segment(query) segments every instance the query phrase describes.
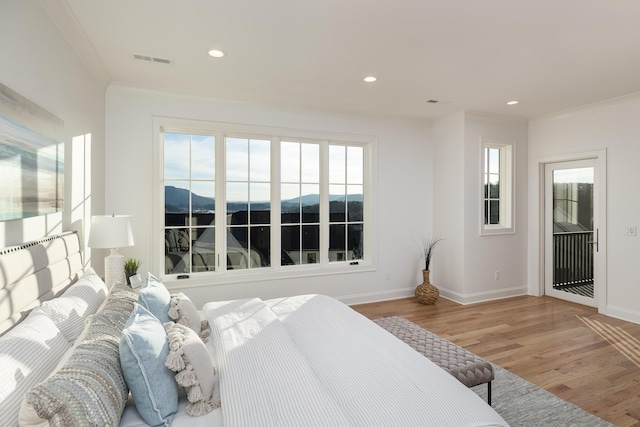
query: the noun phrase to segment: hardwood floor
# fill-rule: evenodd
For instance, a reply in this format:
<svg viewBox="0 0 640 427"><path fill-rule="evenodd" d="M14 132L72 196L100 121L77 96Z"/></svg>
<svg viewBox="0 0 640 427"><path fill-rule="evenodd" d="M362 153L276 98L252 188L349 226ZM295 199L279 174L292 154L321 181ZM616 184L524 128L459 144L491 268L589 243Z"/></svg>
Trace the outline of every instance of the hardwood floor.
<svg viewBox="0 0 640 427"><path fill-rule="evenodd" d="M355 310L372 319L398 315L406 318L576 405L618 426L640 426L640 325L601 315L594 309L547 297L524 296L464 306L442 298L431 306L421 305L412 298L352 306Z"/></svg>

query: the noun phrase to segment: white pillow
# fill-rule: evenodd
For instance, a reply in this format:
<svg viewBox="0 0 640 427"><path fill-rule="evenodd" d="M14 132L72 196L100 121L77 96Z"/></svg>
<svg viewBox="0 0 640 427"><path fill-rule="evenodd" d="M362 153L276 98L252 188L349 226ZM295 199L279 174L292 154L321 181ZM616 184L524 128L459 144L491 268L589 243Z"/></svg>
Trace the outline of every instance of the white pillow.
<svg viewBox="0 0 640 427"><path fill-rule="evenodd" d="M26 392L39 383L47 378L57 365L58 361L71 346L70 344L51 319L40 312L32 311L23 321L0 338L0 376L2 384L0 388L0 425L5 426L18 425L18 417L21 403Z"/></svg>
<svg viewBox="0 0 640 427"><path fill-rule="evenodd" d="M59 297L45 302L39 307L33 310L43 313L53 321L68 341L72 344L77 340L84 328L84 321L87 316L96 313L108 295L108 291L106 286L102 280L95 272L92 268L89 268L80 279L73 284Z"/></svg>

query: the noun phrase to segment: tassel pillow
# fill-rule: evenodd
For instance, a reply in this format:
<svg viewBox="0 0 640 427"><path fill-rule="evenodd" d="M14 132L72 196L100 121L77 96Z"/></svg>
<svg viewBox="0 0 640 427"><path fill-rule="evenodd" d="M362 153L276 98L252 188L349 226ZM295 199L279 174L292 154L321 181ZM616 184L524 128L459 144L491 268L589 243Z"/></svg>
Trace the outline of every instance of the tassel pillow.
<svg viewBox="0 0 640 427"><path fill-rule="evenodd" d="M217 374L214 369L206 346L196 333L187 326L177 323L168 322L163 325L166 331L169 342L169 352L165 364L168 368L176 373L175 377L177 384L185 388L187 395L188 403L186 411L189 416L201 416L210 412L214 409L220 407L220 400L218 390Z"/></svg>
<svg viewBox="0 0 640 427"><path fill-rule="evenodd" d="M204 340L209 336L208 325L208 320L201 320L199 313L192 301L183 293L172 294L170 300L168 314L169 318L176 322L189 327Z"/></svg>

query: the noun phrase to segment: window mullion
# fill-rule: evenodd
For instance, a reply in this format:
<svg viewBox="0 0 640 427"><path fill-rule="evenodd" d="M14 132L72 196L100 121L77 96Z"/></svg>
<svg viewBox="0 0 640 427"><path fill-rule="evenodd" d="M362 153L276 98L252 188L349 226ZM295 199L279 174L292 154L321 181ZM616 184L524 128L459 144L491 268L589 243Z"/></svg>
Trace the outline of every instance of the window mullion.
<svg viewBox="0 0 640 427"><path fill-rule="evenodd" d="M300 266L303 262L304 240L304 218L303 189L304 186L302 177L303 175L303 161L302 163L303 155L302 153L303 149L303 143L298 142L299 151L297 160L299 167L297 179L298 187L298 191L299 201L298 205L299 221L297 225L298 231L298 257L297 261Z"/></svg>
<svg viewBox="0 0 640 427"><path fill-rule="evenodd" d="M373 156L371 147L364 147L363 166L363 200L362 204L363 210L363 231L365 239L365 243L363 247L363 260L371 260L373 255L374 250L372 242L373 240L373 231L370 225L374 223L372 216L374 215L371 199L372 199L373 177L371 165L373 164L372 156Z"/></svg>
<svg viewBox="0 0 640 427"><path fill-rule="evenodd" d="M327 140L320 142L320 203L319 210L320 232L320 257L319 261L321 265L329 265L329 217L330 219L329 210L329 166L329 144Z"/></svg>
<svg viewBox="0 0 640 427"><path fill-rule="evenodd" d="M216 188L215 211L216 209L215 222L216 235L215 239L217 271L224 272L227 268L226 237L227 233L226 192L226 134L219 131L216 135L216 169L215 184Z"/></svg>
<svg viewBox="0 0 640 427"><path fill-rule="evenodd" d="M343 209L344 218L343 222L344 226L344 233L343 238L345 251L344 260L348 262L352 260L349 249L349 231L350 225L349 220L348 199L349 179L348 181L349 173L349 152L346 146L344 149L345 156L344 159L344 169L345 173L344 180L344 193L341 195L344 196L344 211Z"/></svg>
<svg viewBox="0 0 640 427"><path fill-rule="evenodd" d="M280 145L281 139L275 137L271 139L271 204L270 234L271 236L271 269L279 269L281 266L281 225L281 164Z"/></svg>
<svg viewBox="0 0 640 427"><path fill-rule="evenodd" d="M153 241L154 247L157 251L152 261L152 267L154 271L160 271L161 266L163 274L165 270L165 246L160 243L166 241L165 235L166 231L165 214L165 208L166 204L165 195L165 178L164 161L165 130L163 126L156 126L154 121L154 137L157 128L158 130L157 138L153 140L158 141L157 150L154 150L155 157L154 178L153 186L156 190L155 192L158 203L158 209L153 209L153 220L154 226ZM155 142L152 146L156 147Z"/></svg>
<svg viewBox="0 0 640 427"><path fill-rule="evenodd" d="M192 196L193 189L192 172L192 164L193 158L192 153L193 141L193 137L191 134L189 137L189 167L188 186L189 190L188 211L186 222L184 226L187 230L187 234L189 239L188 244L188 263L189 267L188 272L189 274L193 273L193 255L192 251L193 239L192 219L193 215Z"/></svg>
<svg viewBox="0 0 640 427"><path fill-rule="evenodd" d="M507 219L507 199L508 201L507 193L508 192L506 179L507 175L507 163L506 146L502 145L499 149L500 153L499 188L499 195L500 217L500 226L505 227L508 222Z"/></svg>

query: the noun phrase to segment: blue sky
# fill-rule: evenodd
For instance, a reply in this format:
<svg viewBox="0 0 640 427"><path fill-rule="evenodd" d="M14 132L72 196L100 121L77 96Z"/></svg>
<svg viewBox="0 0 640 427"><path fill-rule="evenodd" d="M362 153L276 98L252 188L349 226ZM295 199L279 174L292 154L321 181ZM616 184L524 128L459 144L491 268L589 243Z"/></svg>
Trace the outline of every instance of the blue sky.
<svg viewBox="0 0 640 427"><path fill-rule="evenodd" d="M227 182L226 197L229 202L266 201L270 199L270 177L271 173L270 150L271 145L269 139L254 139L234 137L226 137L226 176ZM210 180L211 182L192 182L192 192L204 197L215 197L215 136L164 133L165 184L189 190L187 182L177 180L189 179L189 165L191 169L191 180ZM320 144L281 141L281 198L286 201L303 195L320 193ZM329 146L329 174L331 194L363 194L363 161L364 149L360 147ZM190 148L192 161L190 165Z"/></svg>

